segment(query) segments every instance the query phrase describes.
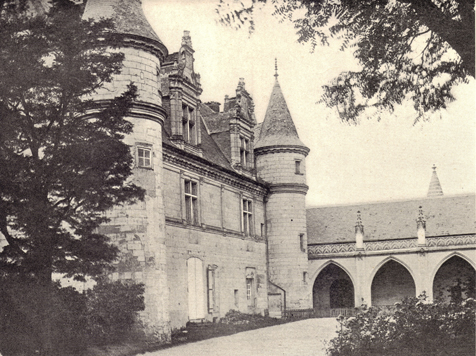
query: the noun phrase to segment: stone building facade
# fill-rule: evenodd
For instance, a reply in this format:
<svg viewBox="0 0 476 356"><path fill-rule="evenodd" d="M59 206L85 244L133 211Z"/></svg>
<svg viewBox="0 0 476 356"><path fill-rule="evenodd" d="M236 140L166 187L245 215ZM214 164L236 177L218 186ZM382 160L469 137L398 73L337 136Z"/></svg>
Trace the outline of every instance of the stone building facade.
<svg viewBox="0 0 476 356"><path fill-rule="evenodd" d="M134 206L114 209L108 213L110 222L102 227L101 232L109 235L122 252L112 280L129 280L145 283L145 308L140 319L150 335L168 341L171 330L185 326L187 322L215 321L231 310L275 316L340 313L362 304L387 305L404 296L417 294L424 290L433 295L435 275L440 283L450 285L451 270L463 268L465 276L474 276L476 243L474 228L474 196L458 197L430 197L420 201L396 202L339 207L306 208L306 159L309 149L300 140L280 87L277 75L263 123L257 124L253 100L241 78L233 96L226 96L222 111L218 102L202 103L200 77L194 67L194 50L189 32L185 31L177 52L171 54L146 20L139 0L88 0L85 7L84 18L111 17L116 25L115 44L125 55L123 72L96 95L96 101L108 100L124 91L129 82L137 84L139 96L128 117L134 125L134 133L125 138L135 156L134 181L146 189L146 199Z"/></svg>

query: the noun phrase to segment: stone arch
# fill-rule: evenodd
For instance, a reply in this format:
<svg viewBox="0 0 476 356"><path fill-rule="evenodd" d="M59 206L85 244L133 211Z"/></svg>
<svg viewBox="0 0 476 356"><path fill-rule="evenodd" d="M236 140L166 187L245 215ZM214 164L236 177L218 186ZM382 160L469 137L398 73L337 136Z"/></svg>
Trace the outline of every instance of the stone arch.
<svg viewBox="0 0 476 356"><path fill-rule="evenodd" d="M333 261L329 261L321 267L314 281L313 288L313 308L319 316L329 316L333 315L333 310L340 310L354 307L354 294L354 283L349 273L339 264Z"/></svg>
<svg viewBox="0 0 476 356"><path fill-rule="evenodd" d="M476 269L473 262L465 256L457 252L453 252L444 258L438 265L433 272L431 282L432 280L432 290L434 299L440 299L444 301L456 300L470 296L474 297L475 289Z"/></svg>
<svg viewBox="0 0 476 356"><path fill-rule="evenodd" d="M342 269L349 277L354 285L355 287L355 281L353 276L349 269L345 267L345 266L338 262L333 260L328 260L322 265L318 268L316 270L313 274L311 278L314 282L322 270L328 266L328 265L333 264Z"/></svg>
<svg viewBox="0 0 476 356"><path fill-rule="evenodd" d="M383 260L374 270L371 280L371 306L390 306L400 301L406 297L416 297L416 290L415 279L411 270L402 262L392 257L390 257Z"/></svg>

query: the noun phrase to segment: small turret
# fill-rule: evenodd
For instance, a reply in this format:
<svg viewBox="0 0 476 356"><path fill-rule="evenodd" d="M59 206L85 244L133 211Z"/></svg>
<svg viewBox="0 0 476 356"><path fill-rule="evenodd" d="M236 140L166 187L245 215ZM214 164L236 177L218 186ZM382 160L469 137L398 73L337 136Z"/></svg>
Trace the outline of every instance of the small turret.
<svg viewBox="0 0 476 356"><path fill-rule="evenodd" d="M259 137L255 146L256 168L258 177L269 183L269 193L266 207L269 265L269 279L272 285L276 285L281 290L286 290L286 306L290 309L306 309L312 307L311 292L307 285L307 270L308 266L307 249L305 197L308 189L305 173L305 158L309 152L308 148L303 144L299 137L275 73L276 81L274 85L265 117L260 129Z"/></svg>
<svg viewBox="0 0 476 356"><path fill-rule="evenodd" d="M433 165L433 170L431 179L428 192L427 197L432 197L443 196L443 192L436 171L437 166Z"/></svg>

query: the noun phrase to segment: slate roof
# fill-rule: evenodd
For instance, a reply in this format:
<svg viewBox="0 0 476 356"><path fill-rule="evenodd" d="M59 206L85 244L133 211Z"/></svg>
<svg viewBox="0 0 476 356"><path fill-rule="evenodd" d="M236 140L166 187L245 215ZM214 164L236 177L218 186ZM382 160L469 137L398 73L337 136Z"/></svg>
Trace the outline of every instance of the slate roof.
<svg viewBox="0 0 476 356"><path fill-rule="evenodd" d="M426 220L426 236L454 235L476 233L475 219L476 215L475 202L475 194L468 195L444 196L433 198L427 198L399 201L355 204L351 205L315 207L307 208L307 231L309 244L318 243L345 242L355 241L355 228L358 210L361 213L365 241L416 237L417 231L416 221L419 213L419 206L422 206L424 216Z"/></svg>
<svg viewBox="0 0 476 356"><path fill-rule="evenodd" d="M142 9L142 4L141 0L88 0L83 14L83 18L87 19L91 18L95 19L106 18L113 18L116 28L116 32L120 34L126 34L140 36L157 42L165 57L167 54L167 49L150 25L146 18Z"/></svg>
<svg viewBox="0 0 476 356"><path fill-rule="evenodd" d="M201 145L203 152L203 158L211 162L212 163L231 170L232 167L229 161L224 154L215 141L207 132L204 122L200 119L201 125Z"/></svg>
<svg viewBox="0 0 476 356"><path fill-rule="evenodd" d="M297 146L306 147L299 138L298 134L290 113L278 81L277 79L273 88L264 121L261 126L260 135L255 144L255 150L262 147L279 146Z"/></svg>

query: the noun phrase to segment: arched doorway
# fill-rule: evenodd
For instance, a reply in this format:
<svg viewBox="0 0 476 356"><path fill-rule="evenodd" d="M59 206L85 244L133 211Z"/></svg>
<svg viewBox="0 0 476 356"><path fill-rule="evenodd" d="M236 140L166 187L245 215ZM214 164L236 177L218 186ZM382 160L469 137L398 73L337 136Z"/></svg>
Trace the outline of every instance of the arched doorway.
<svg viewBox="0 0 476 356"><path fill-rule="evenodd" d="M317 315L322 317L335 316L342 314L346 314L346 309L354 309L354 286L348 274L341 268L335 264L331 263L318 274L313 286L313 307Z"/></svg>
<svg viewBox="0 0 476 356"><path fill-rule="evenodd" d="M415 283L409 271L401 264L393 260L390 260L380 267L373 279L371 287L371 302L372 306L392 306L406 297L415 297L416 295Z"/></svg>
<svg viewBox="0 0 476 356"><path fill-rule="evenodd" d="M475 297L475 278L476 272L469 262L458 256L453 256L442 264L435 275L433 282L433 296L435 300L450 301L458 301L470 297Z"/></svg>

